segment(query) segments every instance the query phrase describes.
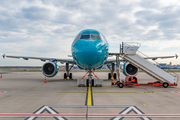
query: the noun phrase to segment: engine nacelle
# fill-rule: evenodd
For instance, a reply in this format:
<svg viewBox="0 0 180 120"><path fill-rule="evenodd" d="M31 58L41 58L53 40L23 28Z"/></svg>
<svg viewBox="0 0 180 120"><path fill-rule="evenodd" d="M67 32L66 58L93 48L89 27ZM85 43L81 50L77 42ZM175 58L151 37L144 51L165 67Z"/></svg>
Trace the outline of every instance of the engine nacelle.
<svg viewBox="0 0 180 120"><path fill-rule="evenodd" d="M51 77L55 76L58 72L58 67L56 63L54 62L48 61L50 62L46 62L43 66L42 69L43 74L47 77Z"/></svg>
<svg viewBox="0 0 180 120"><path fill-rule="evenodd" d="M126 62L123 66L123 74L126 76L136 76L138 72L138 68L134 66L128 62Z"/></svg>

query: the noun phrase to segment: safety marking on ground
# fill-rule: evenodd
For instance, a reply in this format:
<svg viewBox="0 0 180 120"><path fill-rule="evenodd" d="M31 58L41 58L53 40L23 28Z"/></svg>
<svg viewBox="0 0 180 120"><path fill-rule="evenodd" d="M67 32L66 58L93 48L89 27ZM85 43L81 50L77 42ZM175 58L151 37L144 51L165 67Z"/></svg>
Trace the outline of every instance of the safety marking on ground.
<svg viewBox="0 0 180 120"><path fill-rule="evenodd" d="M88 93L86 92L76 92L70 91L68 92L62 91L56 93Z"/></svg>
<svg viewBox="0 0 180 120"><path fill-rule="evenodd" d="M139 93L137 92L91 92L94 93Z"/></svg>
<svg viewBox="0 0 180 120"><path fill-rule="evenodd" d="M87 102L87 106L91 106L92 105L91 96L91 87L89 83L88 92L88 97Z"/></svg>
<svg viewBox="0 0 180 120"><path fill-rule="evenodd" d="M180 117L180 114L144 114L140 109L135 106L89 106L88 108L121 108L121 111L119 114L102 114L104 113L96 114L98 113L92 114L87 114L83 113L79 114L73 113L63 113L61 114L59 113L55 110L52 108L75 108L73 109L80 108L86 108L88 107L86 106L72 106L68 105L66 106L54 105L50 105L48 106L43 106L37 110L37 111L32 114L26 113L0 113L0 117L28 117L24 120L35 120L39 117L51 118L54 117L54 119L59 120L69 120L66 118L70 117L77 118L84 117L82 118L89 117L87 118L93 117L91 118L99 117L103 118L108 117L114 117L109 120L121 120L128 117L135 118L139 118L142 120L152 120L152 119L148 117L170 117L168 118L175 117ZM47 111L49 114L43 112ZM133 112L136 114L131 114L131 112ZM125 109L122 110L122 108L123 108Z"/></svg>
<svg viewBox="0 0 180 120"><path fill-rule="evenodd" d="M90 92L93 93L139 93L137 92ZM87 92L76 92L70 91L68 92L64 91L60 91L56 93L89 93ZM92 89L92 88L91 87L91 89Z"/></svg>
<svg viewBox="0 0 180 120"><path fill-rule="evenodd" d="M0 91L0 94L6 93L8 91Z"/></svg>
<svg viewBox="0 0 180 120"><path fill-rule="evenodd" d="M125 117L131 116L133 115L128 113L131 113L133 111L136 115L137 113L139 117L143 120L150 120L152 119L147 116L144 116L144 117L140 115L144 114L142 111L135 106L131 106L126 108L118 114L120 114L122 116L118 116L111 119L109 120L121 120ZM124 115L126 116L123 116Z"/></svg>
<svg viewBox="0 0 180 120"><path fill-rule="evenodd" d="M77 85L66 85L66 87L77 87Z"/></svg>
<svg viewBox="0 0 180 120"><path fill-rule="evenodd" d="M88 117L99 117L103 118L108 117L114 117L109 120L121 120L125 118L126 117L139 117L143 120L150 120L152 119L148 117L155 117L159 116L160 117L164 115L147 115L145 114L139 109L135 106L89 106L89 108L126 108L123 110L118 114L84 114L78 114L66 113L60 114L51 107L60 108L72 107L76 109L77 108L86 107L88 106L58 106L54 105L50 106L43 106L37 110L37 111L32 114L24 113L13 113L15 114L9 113L10 114L4 113L0 114L0 117L29 117L24 120L35 120L39 117L54 117L54 119L59 120L68 120L68 119L64 117L68 117L85 117L83 118ZM46 111L50 114L45 114L44 111ZM136 114L131 114L129 113L133 112ZM167 117L167 116L168 115L164 116ZM180 115L179 116L180 118Z"/></svg>
<svg viewBox="0 0 180 120"><path fill-rule="evenodd" d="M91 101L93 107L94 105L93 97L92 86L91 88Z"/></svg>
<svg viewBox="0 0 180 120"><path fill-rule="evenodd" d="M114 117L114 116L117 118L112 118L109 120L121 120L126 117L132 117L134 118L139 117L143 120L152 120L152 119L148 117L161 117L159 118L168 117L168 118L175 117L180 117L180 114L88 114L87 116L90 117L103 117L101 118L108 117ZM28 117L30 116L34 118L32 119L27 119L27 118L24 120L34 120L38 117L53 117L57 120L68 120L68 119L64 117L86 117L86 115L87 114L35 114L19 113L2 113L1 115L0 113L0 117ZM129 111L132 112L136 112L133 110Z"/></svg>
<svg viewBox="0 0 180 120"><path fill-rule="evenodd" d="M144 93L157 93L155 92L141 92Z"/></svg>
<svg viewBox="0 0 180 120"><path fill-rule="evenodd" d="M50 114L46 114L46 115L46 118L48 116L52 116L53 117L57 120L69 120L67 119L63 116L59 116L57 115L61 115L51 107L47 106L42 106L42 107L37 110L37 111L30 115L26 115L29 116L31 116L25 119L26 120L36 120L38 116L39 117L43 117L41 116L45 115L45 114L44 114L42 113L46 111ZM21 116L27 116L24 114L20 114L22 115L18 115ZM1 113L0 115L1 117Z"/></svg>
<svg viewBox="0 0 180 120"><path fill-rule="evenodd" d="M180 94L180 92L172 92L176 94Z"/></svg>
<svg viewBox="0 0 180 120"><path fill-rule="evenodd" d="M145 101L143 105L144 106L146 106Z"/></svg>
<svg viewBox="0 0 180 120"><path fill-rule="evenodd" d="M93 99L92 88L89 82L89 87L87 87L87 91L85 105L88 106L93 106Z"/></svg>

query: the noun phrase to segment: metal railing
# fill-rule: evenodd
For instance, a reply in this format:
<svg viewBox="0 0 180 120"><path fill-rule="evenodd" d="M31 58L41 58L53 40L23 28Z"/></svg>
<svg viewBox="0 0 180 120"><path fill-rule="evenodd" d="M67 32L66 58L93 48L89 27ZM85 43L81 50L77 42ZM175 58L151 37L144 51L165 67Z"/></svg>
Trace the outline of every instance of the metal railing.
<svg viewBox="0 0 180 120"><path fill-rule="evenodd" d="M179 75L170 69L168 69L166 70L170 72L168 73L177 78L176 84L177 82L178 84L179 76Z"/></svg>
<svg viewBox="0 0 180 120"><path fill-rule="evenodd" d="M121 43L124 45L122 46L136 46L140 47L142 45L140 43L134 42L126 42L124 43L125 42Z"/></svg>
<svg viewBox="0 0 180 120"><path fill-rule="evenodd" d="M124 54L123 53L124 46L135 46L140 47L142 45L140 43L134 42L122 42L122 46L120 43L120 54Z"/></svg>

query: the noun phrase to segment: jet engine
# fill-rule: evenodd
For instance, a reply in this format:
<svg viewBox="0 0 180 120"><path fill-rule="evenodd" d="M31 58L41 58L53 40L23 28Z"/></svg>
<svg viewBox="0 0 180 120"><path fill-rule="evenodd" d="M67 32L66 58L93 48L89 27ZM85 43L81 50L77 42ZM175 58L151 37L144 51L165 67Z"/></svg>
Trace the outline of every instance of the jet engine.
<svg viewBox="0 0 180 120"><path fill-rule="evenodd" d="M42 69L43 74L47 77L51 77L55 76L58 72L58 67L56 63L54 62L48 61L50 62L46 62L43 66Z"/></svg>
<svg viewBox="0 0 180 120"><path fill-rule="evenodd" d="M124 62L123 69L123 74L126 76L136 76L138 72L138 68L134 66L128 62L126 62L125 64Z"/></svg>

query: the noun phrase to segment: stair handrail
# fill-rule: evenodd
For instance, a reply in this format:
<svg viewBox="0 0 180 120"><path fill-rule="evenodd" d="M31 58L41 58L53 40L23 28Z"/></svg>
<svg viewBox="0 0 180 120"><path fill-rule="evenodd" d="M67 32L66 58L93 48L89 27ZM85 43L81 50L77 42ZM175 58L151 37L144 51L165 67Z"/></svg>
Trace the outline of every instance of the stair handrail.
<svg viewBox="0 0 180 120"><path fill-rule="evenodd" d="M169 70L171 75L177 78L177 82L175 83L178 83L179 77L179 75L170 69L166 69ZM176 75L175 76L173 75L172 74L172 73Z"/></svg>
<svg viewBox="0 0 180 120"><path fill-rule="evenodd" d="M136 42L125 42L123 43L125 47L126 45L129 46L136 46L140 47L142 45L140 43ZM134 45L131 45L132 44Z"/></svg>
<svg viewBox="0 0 180 120"><path fill-rule="evenodd" d="M142 54L143 55L148 58L150 56L148 56L142 52L138 50L137 52ZM152 60L157 64L155 65L159 65L159 64L156 60Z"/></svg>
<svg viewBox="0 0 180 120"><path fill-rule="evenodd" d="M177 77L177 82L178 84L179 76L179 75L173 71L169 69L167 69L171 72L169 73L173 76L175 76L171 74L171 73L175 74L176 79ZM140 53L146 57L148 57L148 56L140 51L137 52ZM157 62L155 63L159 65L159 63L155 60L152 61Z"/></svg>
<svg viewBox="0 0 180 120"><path fill-rule="evenodd" d="M142 52L138 50L137 52L138 52L145 56L146 57L150 57L148 56Z"/></svg>

